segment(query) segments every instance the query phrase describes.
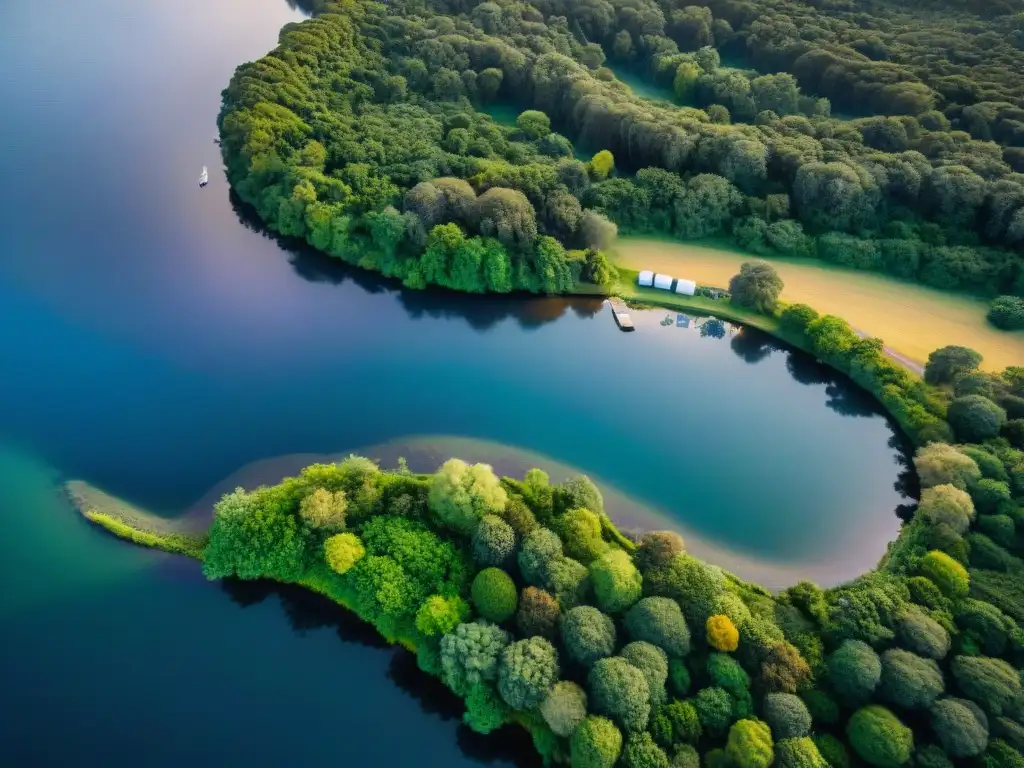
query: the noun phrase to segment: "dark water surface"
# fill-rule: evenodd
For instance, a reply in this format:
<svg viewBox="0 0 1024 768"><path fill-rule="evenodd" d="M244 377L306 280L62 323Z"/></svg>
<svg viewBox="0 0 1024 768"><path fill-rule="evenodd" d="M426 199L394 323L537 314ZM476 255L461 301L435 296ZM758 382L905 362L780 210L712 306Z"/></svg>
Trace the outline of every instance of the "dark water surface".
<svg viewBox="0 0 1024 768"><path fill-rule="evenodd" d="M301 17L285 0L90 0L0 4L0 445L0 682L0 765L179 765L412 765L511 765L516 749L467 736L448 700L410 671L407 658L372 644L363 631L317 602L206 584L192 563L137 550L92 530L70 512L55 489L59 477L80 477L155 510L179 510L243 464L290 452L331 452L417 435L460 435L519 446L590 472L669 516L697 536L751 557L800 564L856 550L870 566L896 529L898 458L890 426L870 401L802 356L776 350L750 331L719 339L645 318L636 334L621 334L599 302L412 295L317 257L288 252L241 221L229 198L214 140L219 94L235 66L272 48L280 25ZM202 164L211 168L211 185L200 192L195 184Z"/></svg>

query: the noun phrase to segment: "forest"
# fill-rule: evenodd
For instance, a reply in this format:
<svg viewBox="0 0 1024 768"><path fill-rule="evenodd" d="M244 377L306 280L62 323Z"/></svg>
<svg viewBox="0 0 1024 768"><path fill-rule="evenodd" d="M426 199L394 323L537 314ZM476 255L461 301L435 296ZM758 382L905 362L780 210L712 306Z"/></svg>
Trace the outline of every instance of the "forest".
<svg viewBox="0 0 1024 768"><path fill-rule="evenodd" d="M876 571L829 590L804 581L776 595L689 555L679 534L662 530L627 538L611 523L599 489L583 475L554 485L544 472L533 468L520 479L497 476L489 466L448 460L432 475L412 474L401 460L392 472L356 455L336 464L315 464L276 486L229 493L216 505L213 525L199 555L208 578L272 579L303 584L353 610L389 640L415 652L420 669L440 680L465 703L464 724L484 735L509 724L527 729L544 763L587 768L845 768L875 766L1020 768L1024 762L1024 368L982 374L974 351L950 346L931 355L924 384L943 405L942 439L922 440L913 460L921 496ZM791 306L786 323L819 341L833 337L833 359L841 358L842 321Z"/></svg>
<svg viewBox="0 0 1024 768"><path fill-rule="evenodd" d="M581 283L610 285L616 276L607 256L617 231L666 234L682 238L727 238L752 253L808 256L949 289L1024 297L1024 51L1024 13L1020 2L932 4L907 8L884 2L715 0L699 7L672 0L501 0L494 2L420 0L405 3L317 2L315 18L283 28L278 48L258 61L240 66L224 93L219 130L231 185L271 229L353 264L400 279L410 288L433 284L460 290L569 292ZM664 100L639 98L614 72L634 72L669 94ZM501 105L520 114L512 125L488 113Z"/></svg>

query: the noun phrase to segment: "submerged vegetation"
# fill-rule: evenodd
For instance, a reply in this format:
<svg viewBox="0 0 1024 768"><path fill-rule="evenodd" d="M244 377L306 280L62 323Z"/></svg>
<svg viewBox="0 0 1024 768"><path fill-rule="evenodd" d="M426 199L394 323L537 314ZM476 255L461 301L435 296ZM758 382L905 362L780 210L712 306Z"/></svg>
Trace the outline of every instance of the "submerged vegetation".
<svg viewBox="0 0 1024 768"><path fill-rule="evenodd" d="M941 288L1024 297L1021 248L1024 243L1024 118L1019 81L1021 18L1010 3L983 8L907 8L886 2L871 3L870 17L860 3L793 4L790 0L716 0L700 7L661 0L503 0L479 3L420 0L409 3L318 3L318 18L284 28L279 47L262 59L239 68L225 92L220 126L230 181L271 228L352 263L401 279L411 288L431 284L472 291L570 292L579 283L610 284L615 274L603 255L617 228L694 238L726 235L753 252L810 255L849 267L880 271ZM680 104L642 99L615 78L607 62L673 89ZM501 102L521 111L514 126L497 124L484 111ZM843 109L865 108L879 116L832 116L830 99ZM951 58L935 46L951 34L958 56ZM722 57L749 62L756 70L723 66Z"/></svg>

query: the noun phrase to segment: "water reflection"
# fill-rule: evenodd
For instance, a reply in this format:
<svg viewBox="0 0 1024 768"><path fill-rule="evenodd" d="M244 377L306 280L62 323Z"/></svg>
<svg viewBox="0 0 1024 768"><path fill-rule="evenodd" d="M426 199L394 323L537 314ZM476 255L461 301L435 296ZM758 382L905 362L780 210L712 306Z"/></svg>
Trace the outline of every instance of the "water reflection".
<svg viewBox="0 0 1024 768"><path fill-rule="evenodd" d="M369 294L393 294L411 319L425 317L462 320L476 331L487 331L507 319L514 319L522 329L532 330L559 319L569 310L580 318L591 318L602 309L603 299L595 297L539 297L524 295L497 295L477 296L436 289L415 291L401 288L397 281L347 264L315 250L299 239L285 237L267 230L251 207L246 204L232 191L230 197L232 208L243 226L275 242L288 256L289 262L297 275L310 282L340 285L350 281Z"/></svg>
<svg viewBox="0 0 1024 768"><path fill-rule="evenodd" d="M259 604L272 596L277 597L292 628L299 633L320 629L334 629L341 641L378 649L392 654L387 669L387 679L418 703L423 713L447 721L460 719L464 709L462 702L438 680L419 669L414 655L403 649L390 646L382 639L373 627L324 597L297 586L281 584L267 580L245 581L234 579L224 579L218 582L222 590L238 605L244 608ZM460 723L457 730L456 740L461 753L476 762L487 764L499 763L524 768L539 768L541 762L526 731L517 726L508 726L484 737Z"/></svg>

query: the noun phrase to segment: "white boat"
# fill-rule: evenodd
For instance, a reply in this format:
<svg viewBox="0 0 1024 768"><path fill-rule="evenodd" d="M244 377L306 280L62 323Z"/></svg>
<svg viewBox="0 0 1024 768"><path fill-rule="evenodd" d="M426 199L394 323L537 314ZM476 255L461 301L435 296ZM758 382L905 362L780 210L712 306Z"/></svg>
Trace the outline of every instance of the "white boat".
<svg viewBox="0 0 1024 768"><path fill-rule="evenodd" d="M206 166L203 166L201 174L199 180L199 188L205 187L208 183L208 170Z"/></svg>

